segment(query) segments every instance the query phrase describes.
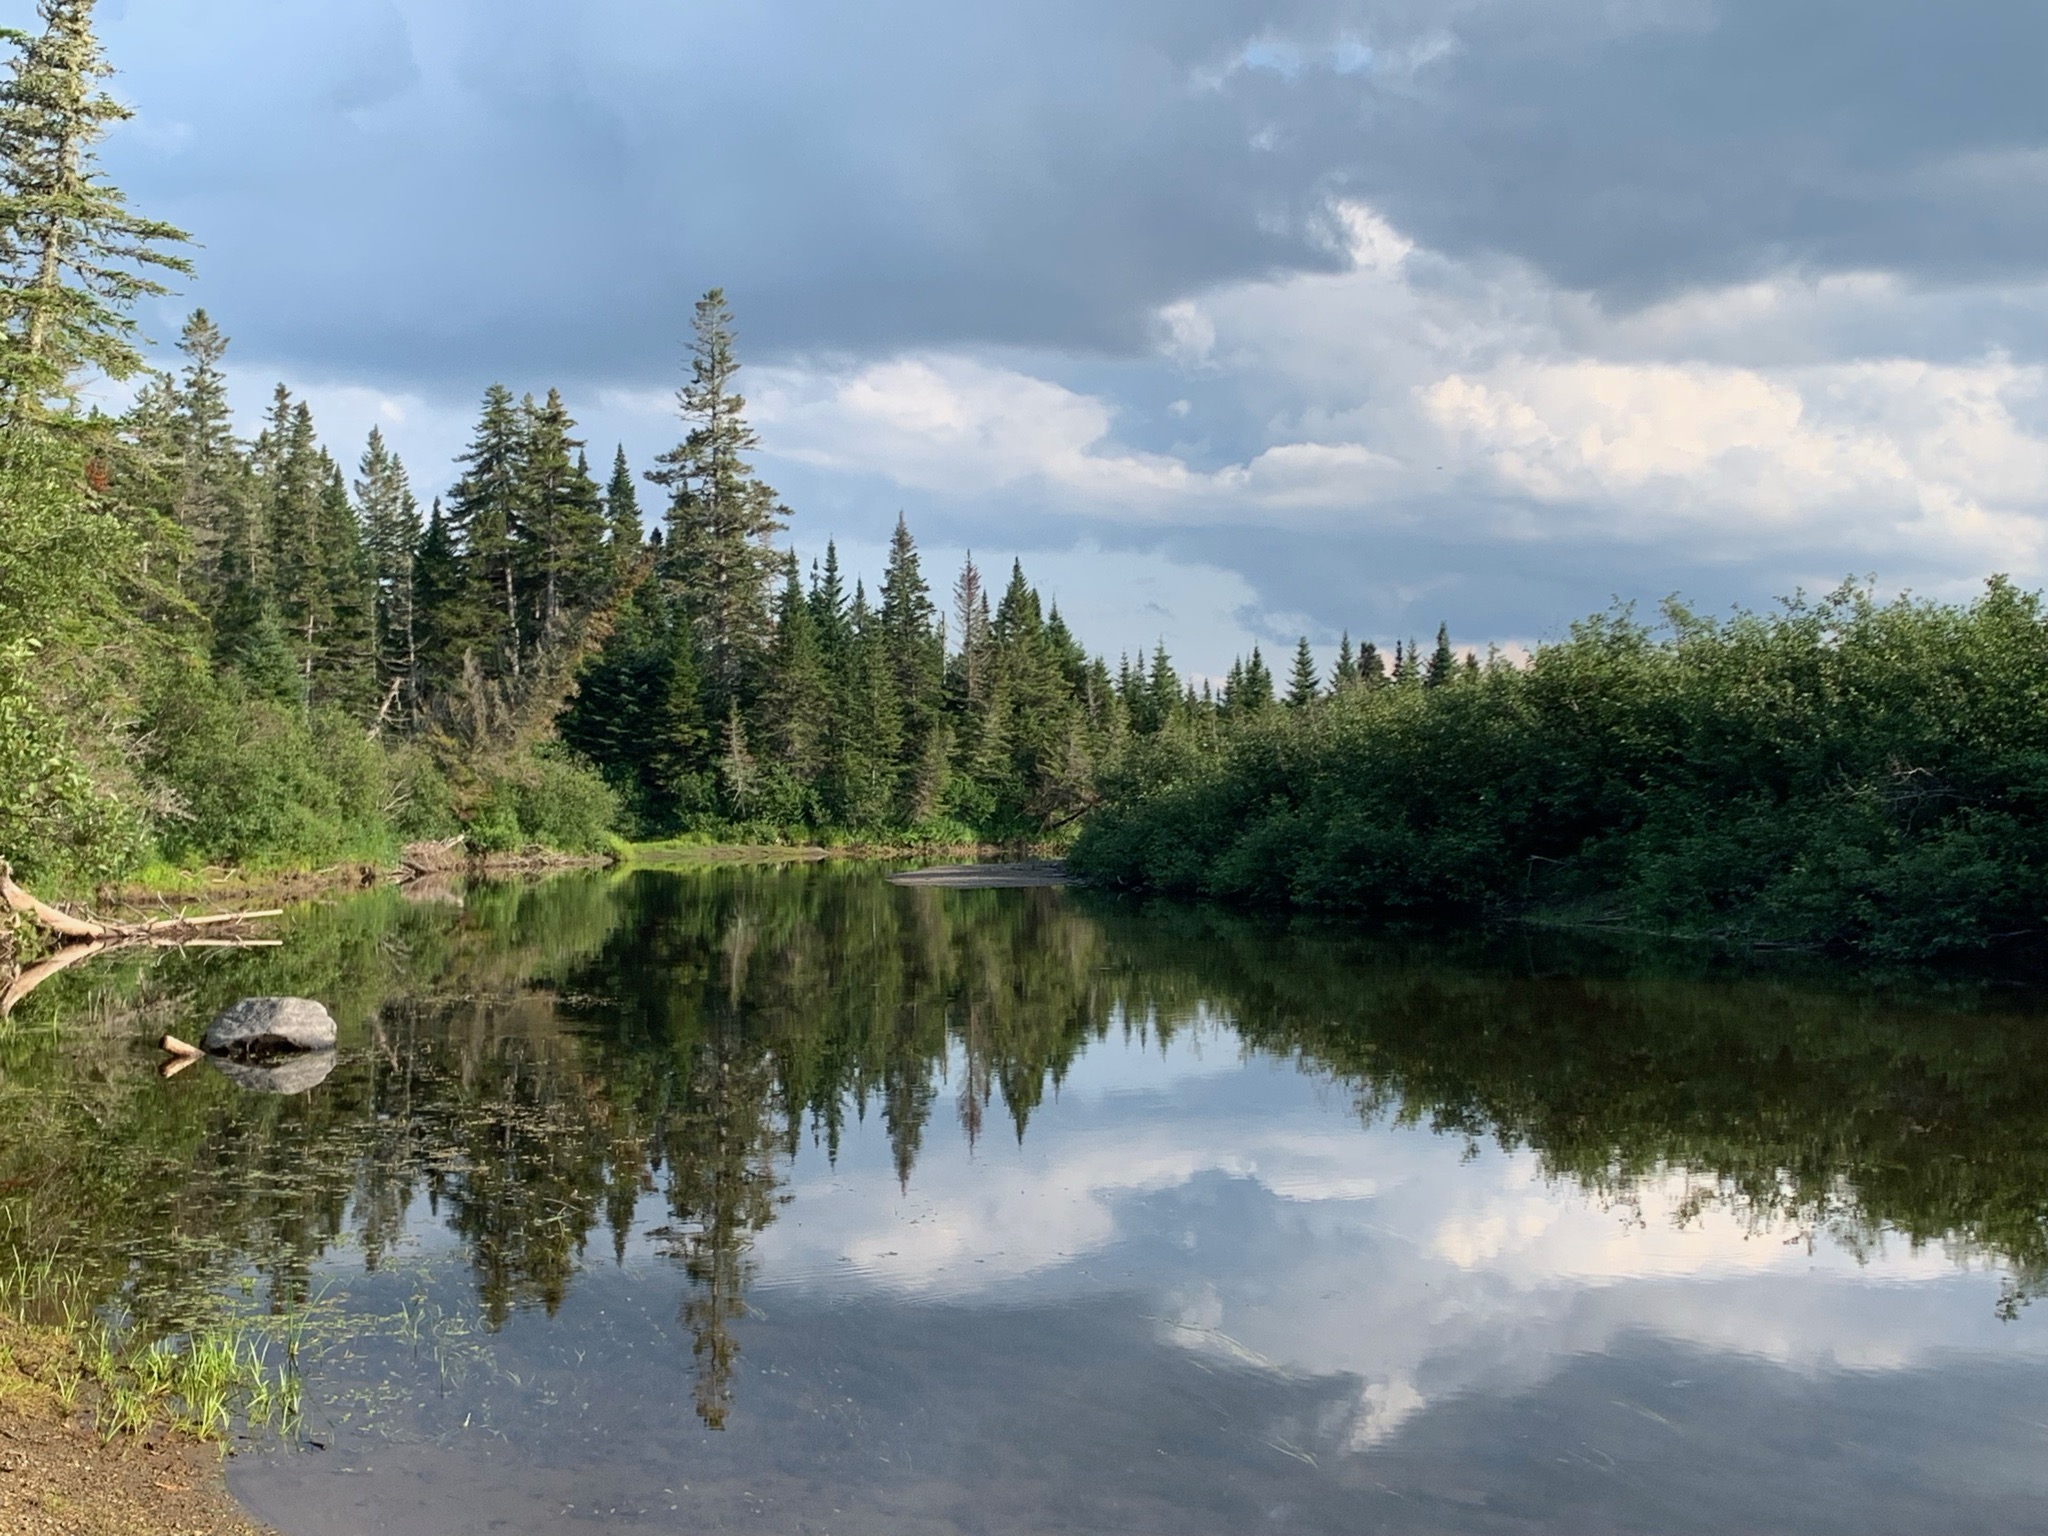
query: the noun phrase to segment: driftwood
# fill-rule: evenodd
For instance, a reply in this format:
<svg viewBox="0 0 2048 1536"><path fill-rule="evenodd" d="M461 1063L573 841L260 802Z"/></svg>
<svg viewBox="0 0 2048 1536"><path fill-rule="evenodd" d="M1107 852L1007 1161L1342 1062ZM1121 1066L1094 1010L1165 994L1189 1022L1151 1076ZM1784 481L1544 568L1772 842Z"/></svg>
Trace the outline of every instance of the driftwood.
<svg viewBox="0 0 2048 1536"><path fill-rule="evenodd" d="M282 908L195 916L181 915L139 923L108 922L68 913L39 900L17 884L6 861L0 859L0 900L9 910L62 939L74 942L129 942L160 939L177 941L190 932L281 916Z"/></svg>
<svg viewBox="0 0 2048 1536"><path fill-rule="evenodd" d="M282 915L282 908L195 916L180 915L138 923L111 922L67 912L39 900L16 883L8 863L0 858L0 907L59 939L59 947L47 957L12 977L0 992L0 1018L5 1018L22 999L49 978L95 955L115 949L137 947L167 948L174 947L243 948L279 946L280 940L250 938L233 931L241 924Z"/></svg>

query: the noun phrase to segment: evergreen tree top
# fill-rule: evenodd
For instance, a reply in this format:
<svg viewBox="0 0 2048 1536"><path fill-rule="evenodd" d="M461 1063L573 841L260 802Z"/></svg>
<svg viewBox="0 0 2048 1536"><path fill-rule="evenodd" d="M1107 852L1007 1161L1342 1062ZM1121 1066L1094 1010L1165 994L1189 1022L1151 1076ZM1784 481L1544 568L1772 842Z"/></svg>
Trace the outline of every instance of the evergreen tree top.
<svg viewBox="0 0 2048 1536"><path fill-rule="evenodd" d="M112 73L92 29L93 0L39 0L40 35L0 28L0 38L16 50L0 83L0 383L9 412L41 415L51 400L75 406L74 377L88 369L122 380L144 367L130 310L137 301L169 292L160 275L190 273L190 261L168 248L190 240L174 225L137 216L98 170L96 147L110 128L133 114L99 87Z"/></svg>

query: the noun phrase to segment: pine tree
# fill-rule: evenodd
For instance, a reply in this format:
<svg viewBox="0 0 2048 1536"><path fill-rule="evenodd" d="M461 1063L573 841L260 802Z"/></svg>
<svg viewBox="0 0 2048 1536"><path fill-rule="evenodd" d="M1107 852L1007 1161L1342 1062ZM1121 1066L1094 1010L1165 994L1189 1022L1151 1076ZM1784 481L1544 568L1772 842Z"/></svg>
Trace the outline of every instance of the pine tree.
<svg viewBox="0 0 2048 1536"><path fill-rule="evenodd" d="M1164 728L1182 701L1182 685L1161 639L1155 643L1147 689L1149 719L1154 730Z"/></svg>
<svg viewBox="0 0 2048 1536"><path fill-rule="evenodd" d="M920 569L919 557L903 516L899 514L881 590L881 603L877 616L890 670L894 677L905 739L913 756L921 755L926 736L938 721L946 648L937 612Z"/></svg>
<svg viewBox="0 0 2048 1536"><path fill-rule="evenodd" d="M1293 663L1286 702L1292 708L1301 709L1313 704L1320 695L1320 682L1309 643L1304 635L1299 640Z"/></svg>
<svg viewBox="0 0 2048 1536"><path fill-rule="evenodd" d="M192 554L188 590L210 602L218 599L221 553L230 538L245 533L238 525L250 515L246 463L234 435L224 376L220 366L228 344L203 309L195 311L184 328L179 346L188 362L172 398L179 482L172 514L189 541Z"/></svg>
<svg viewBox="0 0 2048 1536"><path fill-rule="evenodd" d="M953 589L954 613L959 641L958 664L959 695L961 702L970 707L980 699L987 686L991 624L987 594L969 550Z"/></svg>
<svg viewBox="0 0 2048 1536"><path fill-rule="evenodd" d="M1260 648L1254 645L1244 673L1245 708L1253 713L1272 704L1275 698L1272 675L1263 660Z"/></svg>
<svg viewBox="0 0 2048 1536"><path fill-rule="evenodd" d="M485 392L478 425L469 448L457 461L468 467L450 494L446 517L464 572L466 621L477 657L489 673L520 679L523 665L517 587L518 548L523 534L521 523L522 461L526 443L525 421L509 390L495 383Z"/></svg>
<svg viewBox="0 0 2048 1536"><path fill-rule="evenodd" d="M1365 687L1378 687L1386 681L1386 669L1384 661L1375 644L1369 640L1360 644L1358 662L1360 682Z"/></svg>
<svg viewBox="0 0 2048 1536"><path fill-rule="evenodd" d="M848 637L847 604L834 540L828 539L822 570L814 565L810 600L815 625L821 646L828 656L836 656L843 650Z"/></svg>
<svg viewBox="0 0 2048 1536"><path fill-rule="evenodd" d="M324 542L328 521L325 505L326 471L308 405L294 401L281 383L275 391L271 413L256 456L263 471L270 544L271 593L277 616L293 650L305 693L310 699L313 677L334 616L332 586Z"/></svg>
<svg viewBox="0 0 2048 1536"><path fill-rule="evenodd" d="M325 473L321 496L318 541L321 578L328 621L325 633L316 637L310 680L312 701L331 704L367 721L379 703L373 569L340 467L323 453L319 456Z"/></svg>
<svg viewBox="0 0 2048 1536"><path fill-rule="evenodd" d="M858 581L848 617L849 639L838 668L829 778L831 805L842 826L877 827L888 824L897 806L902 733L899 693L878 616L868 606L862 585Z"/></svg>
<svg viewBox="0 0 2048 1536"><path fill-rule="evenodd" d="M39 0L42 34L1 33L17 50L0 85L0 339L0 410L10 417L41 416L51 402L73 403L73 377L86 369L123 380L143 367L129 311L136 301L168 292L158 275L189 273L190 262L168 249L190 238L170 224L137 216L98 170L96 147L111 126L133 116L99 87L112 72L92 31L93 0Z"/></svg>
<svg viewBox="0 0 2048 1536"><path fill-rule="evenodd" d="M1332 678L1332 694L1345 694L1360 683L1360 672L1347 629L1341 636L1337 663Z"/></svg>
<svg viewBox="0 0 2048 1536"><path fill-rule="evenodd" d="M379 429L371 428L354 489L374 590L375 640L380 717L395 709L400 720L416 724L418 703L418 643L415 568L423 532L418 507L402 462L387 447Z"/></svg>
<svg viewBox="0 0 2048 1536"><path fill-rule="evenodd" d="M635 482L622 444L617 447L613 471L604 496L608 544L613 556L615 569L622 571L638 559L643 536Z"/></svg>
<svg viewBox="0 0 2048 1536"><path fill-rule="evenodd" d="M611 578L611 562L605 551L605 517L582 455L582 441L570 435L574 427L558 392L552 389L539 407L527 396L520 408L525 440L516 459L517 501L515 565L517 582L524 595L520 605L524 648L530 654L556 635L567 611L579 610L598 599Z"/></svg>
<svg viewBox="0 0 2048 1536"><path fill-rule="evenodd" d="M800 785L811 786L823 771L832 705L832 690L811 607L801 588L792 561L779 605L777 627L762 710L768 742L778 761Z"/></svg>
<svg viewBox="0 0 2048 1536"><path fill-rule="evenodd" d="M743 692L769 628L769 588L781 561L770 540L785 528L785 510L745 457L759 445L744 417L745 400L732 386L740 366L735 356L733 322L721 289L713 288L697 303L693 319L692 374L678 396L680 412L689 429L682 443L660 457L650 479L671 491L662 576L684 603L709 661L708 681L722 700Z"/></svg>
<svg viewBox="0 0 2048 1536"><path fill-rule="evenodd" d="M1456 675L1457 660L1450 643L1446 625L1440 624L1435 647L1427 665L1424 681L1425 686L1438 687L1453 681Z"/></svg>
<svg viewBox="0 0 2048 1536"><path fill-rule="evenodd" d="M422 702L453 684L463 674L465 657L471 656L490 612L477 613L476 595L440 500L436 498L414 562L415 610L415 695Z"/></svg>

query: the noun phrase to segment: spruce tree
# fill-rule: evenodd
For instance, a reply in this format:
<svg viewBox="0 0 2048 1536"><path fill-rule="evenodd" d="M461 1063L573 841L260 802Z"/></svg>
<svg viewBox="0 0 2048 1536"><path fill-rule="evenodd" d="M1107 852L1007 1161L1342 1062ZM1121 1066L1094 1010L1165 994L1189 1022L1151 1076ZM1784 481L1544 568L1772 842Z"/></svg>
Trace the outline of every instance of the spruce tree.
<svg viewBox="0 0 2048 1536"><path fill-rule="evenodd" d="M990 662L991 620L986 590L969 550L953 589L953 609L959 648L957 655L958 701L969 709L979 701L986 689Z"/></svg>
<svg viewBox="0 0 2048 1536"><path fill-rule="evenodd" d="M708 681L723 701L741 693L759 656L769 625L769 589L782 559L770 542L787 524L774 492L755 474L746 456L759 446L744 416L745 399L732 387L740 366L734 353L733 319L721 289L712 289L697 303L694 314L690 380L678 393L679 410L689 430L681 444L661 456L648 478L671 492L661 575L684 604L709 661Z"/></svg>
<svg viewBox="0 0 2048 1536"><path fill-rule="evenodd" d="M464 658L472 654L483 626L464 564L440 499L436 498L421 538L414 566L415 608L414 622L415 698L423 705L463 674Z"/></svg>
<svg viewBox="0 0 2048 1536"><path fill-rule="evenodd" d="M862 584L858 582L848 617L849 640L839 661L830 756L829 791L831 805L842 826L881 827L893 819L899 790L902 729L899 694L879 618L868 605Z"/></svg>
<svg viewBox="0 0 2048 1536"><path fill-rule="evenodd" d="M314 702L330 704L366 721L372 717L379 703L373 569L341 469L323 452L320 456L325 473L320 500L319 555L328 621L325 633L316 638L310 693Z"/></svg>
<svg viewBox="0 0 2048 1536"><path fill-rule="evenodd" d="M622 571L638 559L643 537L636 486L622 443L616 449L614 466L605 494L605 508L608 544L612 554L615 568Z"/></svg>
<svg viewBox="0 0 2048 1536"><path fill-rule="evenodd" d="M611 562L605 550L605 517L581 453L582 441L571 435L574 425L557 390L550 389L544 403L536 407L529 395L519 408L525 439L516 458L515 571L523 597L520 607L523 649L530 654L557 634L566 612L579 610L598 599L611 578Z"/></svg>
<svg viewBox="0 0 2048 1536"><path fill-rule="evenodd" d="M1375 644L1368 640L1360 644L1358 662L1360 682L1365 687L1378 687L1386 681L1386 669L1384 661Z"/></svg>
<svg viewBox="0 0 2048 1536"><path fill-rule="evenodd" d="M39 0L43 31L35 37L10 29L0 35L17 50L0 82L0 412L11 418L42 415L52 402L74 403L74 377L87 369L117 380L128 378L144 366L129 311L136 301L168 292L159 275L189 273L190 262L169 248L190 238L174 225L137 216L99 172L96 148L111 126L133 116L100 87L111 72L92 29L93 0Z"/></svg>
<svg viewBox="0 0 2048 1536"><path fill-rule="evenodd" d="M848 606L834 540L829 539L821 569L814 563L810 600L821 641L830 651L845 640Z"/></svg>
<svg viewBox="0 0 2048 1536"><path fill-rule="evenodd" d="M1260 648L1255 644L1245 668L1244 683L1247 710L1255 712L1272 704L1274 700L1274 688L1271 672L1264 662Z"/></svg>
<svg viewBox="0 0 2048 1536"><path fill-rule="evenodd" d="M468 450L457 460L467 468L449 495L446 517L463 569L465 624L478 660L489 674L520 679L523 664L517 582L521 536L522 461L526 445L526 423L508 388L494 383L485 393L477 427Z"/></svg>
<svg viewBox="0 0 2048 1536"><path fill-rule="evenodd" d="M883 644L895 682L906 743L912 756L921 756L925 739L937 722L943 683L945 642L914 543L900 512L882 585L878 620Z"/></svg>
<svg viewBox="0 0 2048 1536"><path fill-rule="evenodd" d="M185 325L179 346L188 361L172 397L179 483L172 514L188 539L191 552L191 579L182 583L190 593L212 603L218 597L220 560L224 546L250 512L246 465L233 432L222 362L228 343L203 309L195 311Z"/></svg>
<svg viewBox="0 0 2048 1536"><path fill-rule="evenodd" d="M1182 701L1182 687L1162 640L1155 643L1147 689L1148 717L1154 730L1164 728Z"/></svg>
<svg viewBox="0 0 2048 1536"><path fill-rule="evenodd" d="M669 600L650 682L651 709L647 718L646 795L655 824L666 829L680 828L690 816L707 808L705 788L711 767L711 735L705 711L703 680L697 663L698 646L686 609Z"/></svg>
<svg viewBox="0 0 2048 1536"><path fill-rule="evenodd" d="M779 604L777 625L762 708L767 740L776 760L801 785L812 786L822 774L833 707L832 689L811 606L801 588L792 561Z"/></svg>
<svg viewBox="0 0 2048 1536"><path fill-rule="evenodd" d="M1450 643L1446 624L1440 624L1435 646L1427 665L1424 681L1426 687L1439 687L1456 679L1457 660Z"/></svg>
<svg viewBox="0 0 2048 1536"><path fill-rule="evenodd" d="M1357 686L1360 680L1360 672L1347 629L1341 636L1337 663L1332 678L1332 694L1342 694Z"/></svg>
<svg viewBox="0 0 2048 1536"><path fill-rule="evenodd" d="M1299 640L1293 663L1286 702L1291 708L1301 709L1313 704L1320 695L1320 682L1309 643L1304 635Z"/></svg>
<svg viewBox="0 0 2048 1536"><path fill-rule="evenodd" d="M375 643L380 719L392 714L408 724L417 723L418 642L415 570L423 532L418 507L402 462L387 447L379 429L371 428L354 487L374 592Z"/></svg>
<svg viewBox="0 0 2048 1536"><path fill-rule="evenodd" d="M307 697L334 617L334 595L325 543L329 519L324 502L327 474L308 405L294 401L282 383L276 389L265 432L258 446L258 459L263 471L269 533L270 591L280 623L293 650Z"/></svg>

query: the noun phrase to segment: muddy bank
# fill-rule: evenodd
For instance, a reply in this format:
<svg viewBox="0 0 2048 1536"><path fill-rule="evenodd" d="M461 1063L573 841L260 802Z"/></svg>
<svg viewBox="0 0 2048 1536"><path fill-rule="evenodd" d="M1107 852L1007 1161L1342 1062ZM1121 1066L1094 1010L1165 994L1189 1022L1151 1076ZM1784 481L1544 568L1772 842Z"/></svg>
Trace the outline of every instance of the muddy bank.
<svg viewBox="0 0 2048 1536"><path fill-rule="evenodd" d="M247 1518L226 1490L221 1448L161 1429L102 1442L77 1397L67 1409L59 1386L77 1372L69 1342L58 1331L28 1328L0 1319L0 1530L18 1536L159 1536L187 1532L215 1536L275 1536Z"/></svg>

